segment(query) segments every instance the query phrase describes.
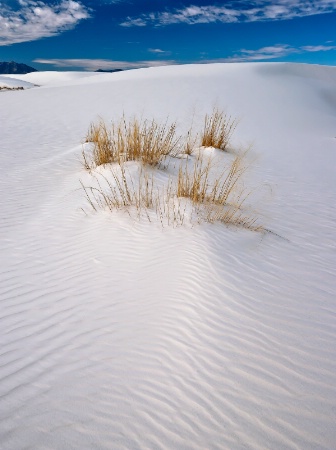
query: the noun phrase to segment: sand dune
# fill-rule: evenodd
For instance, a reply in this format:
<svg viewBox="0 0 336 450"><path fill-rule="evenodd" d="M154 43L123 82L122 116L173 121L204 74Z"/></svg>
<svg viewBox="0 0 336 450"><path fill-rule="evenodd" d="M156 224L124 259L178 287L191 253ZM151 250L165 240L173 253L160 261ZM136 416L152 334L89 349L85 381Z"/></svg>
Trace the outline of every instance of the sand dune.
<svg viewBox="0 0 336 450"><path fill-rule="evenodd" d="M4 88L13 89L22 87L23 88L30 88L34 86L34 84L28 82L21 79L15 78L15 76L11 77L6 75L0 75L0 88Z"/></svg>
<svg viewBox="0 0 336 450"><path fill-rule="evenodd" d="M330 449L335 446L336 384L335 184L336 144L336 69L332 67L262 63L163 67L108 74L61 74L33 73L20 78L45 87L0 94L1 146L1 185L0 342L0 440L2 449L112 449L214 449L281 448ZM180 132L188 130L192 117L196 128L201 128L204 115L216 104L241 119L232 143L234 149L253 143L249 181L260 188L260 195L255 207L262 222L276 234L263 235L218 224L164 229L157 223L131 221L126 214L102 212L85 215L81 209L87 205L78 180L87 176L81 164L81 143L91 121L100 116L110 121L123 115L177 120Z"/></svg>

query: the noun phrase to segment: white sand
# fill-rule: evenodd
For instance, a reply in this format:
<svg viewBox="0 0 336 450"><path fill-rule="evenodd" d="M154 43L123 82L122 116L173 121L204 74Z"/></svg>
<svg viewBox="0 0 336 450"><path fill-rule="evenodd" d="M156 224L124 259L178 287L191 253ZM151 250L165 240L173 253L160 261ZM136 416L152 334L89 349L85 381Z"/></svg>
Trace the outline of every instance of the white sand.
<svg viewBox="0 0 336 450"><path fill-rule="evenodd" d="M30 88L34 86L34 84L27 81L22 80L20 75L19 74L20 79L14 77L16 76L12 75L0 75L0 88L6 88L11 89L21 87L25 88Z"/></svg>
<svg viewBox="0 0 336 450"><path fill-rule="evenodd" d="M88 77L100 76L104 73L94 72L75 72L77 71L67 72L47 71L45 72L33 72L23 75L6 75L7 77L14 78L18 79L25 82L32 83L39 86L57 86L67 84L76 83L80 80L84 78L85 79Z"/></svg>
<svg viewBox="0 0 336 450"><path fill-rule="evenodd" d="M87 76L58 74L31 74L19 78L45 87L0 93L1 192L0 221L1 254L0 273L0 440L2 449L288 449L333 449L336 441L336 284L335 279L336 195L336 68L293 64L221 64L215 65L175 66ZM250 157L255 160L250 177L264 192L256 208L263 224L284 238L217 225L161 229L159 224L131 222L127 215L102 212L85 216L80 208L87 205L78 180L86 176L80 162L82 141L90 122L100 116L110 120L122 115L177 119L182 131L188 129L193 115L195 126L201 127L204 114L216 104L241 119L233 144L237 147L254 142Z"/></svg>

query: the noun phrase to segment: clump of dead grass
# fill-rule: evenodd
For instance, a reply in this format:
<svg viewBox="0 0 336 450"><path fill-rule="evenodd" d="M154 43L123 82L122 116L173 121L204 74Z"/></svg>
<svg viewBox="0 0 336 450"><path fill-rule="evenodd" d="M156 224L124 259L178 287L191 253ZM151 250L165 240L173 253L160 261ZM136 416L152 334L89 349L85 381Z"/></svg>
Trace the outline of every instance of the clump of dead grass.
<svg viewBox="0 0 336 450"><path fill-rule="evenodd" d="M111 168L109 176L102 174L93 174L92 186L86 186L81 180L81 185L84 190L88 202L94 211L102 209L111 211L120 210L124 211L132 218L141 219L143 216L151 222L155 216L161 223L163 227L166 225L175 227L183 225L185 218L185 205L183 208L181 200L176 197L175 190L172 179L169 179L165 185L157 185L153 171L149 171L143 166L132 175L124 164L118 164Z"/></svg>
<svg viewBox="0 0 336 450"><path fill-rule="evenodd" d="M158 183L153 170L149 172L144 166L140 165L138 170L132 176L124 164L117 164L111 167L111 177L102 174L94 175L94 186L86 186L82 183L87 199L93 209L125 210L131 217L134 213L138 218L147 217L150 222L155 215L160 221L162 226L169 225L179 226L185 223L220 222L257 231L263 231L263 227L257 223L257 218L245 207L245 203L251 192L245 189L242 178L246 169L242 157L236 157L225 170L219 173L214 161L199 154L193 161L182 160L176 176L170 176L164 184Z"/></svg>
<svg viewBox="0 0 336 450"><path fill-rule="evenodd" d="M189 160L188 160L180 165L177 178L177 187L176 192L178 197L182 197L189 198L194 203L202 203L206 197L208 189L211 162L210 158L206 164L200 153L190 168Z"/></svg>
<svg viewBox="0 0 336 450"><path fill-rule="evenodd" d="M177 158L169 176L162 176L159 182L155 171L167 157L173 157L179 155L179 143L181 139L176 133L176 122L160 124L154 120L150 121L127 120L123 117L118 123L113 123L108 127L102 119L91 125L85 141L92 144L91 153L87 154L83 149L84 166L91 171L93 178L93 186L86 186L82 183L87 199L93 209L124 210L131 216L135 213L138 218L145 216L151 221L156 216L163 225L181 226L185 223L204 222L212 223L219 222L258 231L265 231L258 223L257 218L246 206L246 201L252 192L244 187L244 177L248 166L246 162L245 154L239 155L233 159L230 155L215 160L200 148L195 154L196 138L191 127L182 147L187 158ZM206 116L201 142L203 147L214 147L225 150L238 122L215 108L212 114ZM110 163L111 174L92 173L93 169ZM162 184L162 177L166 180ZM129 167L133 168L130 174ZM133 160L133 165L128 165Z"/></svg>
<svg viewBox="0 0 336 450"><path fill-rule="evenodd" d="M154 207L156 200L156 194L154 191L154 178L142 169L139 171L136 184L127 171L124 165L119 165L111 169L111 179L103 174L93 176L95 186L85 186L81 181L81 184L84 189L87 199L94 210L103 209L107 208L111 211L118 209L125 209L133 207L139 212L142 208L147 209Z"/></svg>
<svg viewBox="0 0 336 450"><path fill-rule="evenodd" d="M4 86L0 86L0 91L19 91L24 90L24 87L20 86L16 87Z"/></svg>
<svg viewBox="0 0 336 450"><path fill-rule="evenodd" d="M257 218L247 214L244 207L246 201L252 192L244 187L243 176L247 169L247 166L243 155L236 156L229 166L221 172L216 171L214 161L209 157L206 161L200 153L190 169L187 162L179 167L177 182L177 196L190 199L195 207L200 222L204 221L212 223L219 221L231 225L239 226L261 232L263 228L257 224Z"/></svg>
<svg viewBox="0 0 336 450"><path fill-rule="evenodd" d="M84 165L86 169L90 169L90 168L111 163L117 161L117 156L113 150L112 141L112 137L111 130L108 129L104 121L100 119L98 123L91 123L85 142L94 144L93 145L92 153L89 157L83 150L82 152L84 161Z"/></svg>
<svg viewBox="0 0 336 450"><path fill-rule="evenodd" d="M104 121L100 120L96 123L92 123L86 138L86 143L92 143L93 147L92 151L89 155L83 151L84 165L88 170L98 166L116 162L120 164L129 161L141 161L144 165L158 166L169 156L173 156L177 153L178 144L181 138L176 135L176 122L168 124L168 120L162 124L155 121L140 121L135 118L128 121L123 117L118 123L112 123L109 128Z"/></svg>
<svg viewBox="0 0 336 450"><path fill-rule="evenodd" d="M201 145L204 147L212 147L223 150L226 150L233 134L237 126L238 121L215 107L211 114L205 116L203 132L201 136Z"/></svg>

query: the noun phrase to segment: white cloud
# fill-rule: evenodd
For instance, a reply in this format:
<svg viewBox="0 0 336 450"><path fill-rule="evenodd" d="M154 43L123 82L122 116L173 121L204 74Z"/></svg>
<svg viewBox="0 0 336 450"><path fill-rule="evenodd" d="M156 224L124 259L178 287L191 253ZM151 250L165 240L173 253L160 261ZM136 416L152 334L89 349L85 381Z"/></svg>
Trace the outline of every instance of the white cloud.
<svg viewBox="0 0 336 450"><path fill-rule="evenodd" d="M315 45L303 46L295 48L287 44L278 44L271 46L263 47L259 49L252 50L248 49L242 49L231 57L208 60L204 59L200 61L193 61L190 63L212 63L245 62L262 61L282 58L291 54L300 54L310 52L329 51L336 50L336 45ZM130 61L119 61L100 59L37 59L32 62L50 65L60 68L80 68L90 71L94 71L98 69L108 70L117 69L131 69L153 67L180 64L180 62L175 60L151 60L128 62ZM147 49L156 53L161 54L161 49Z"/></svg>
<svg viewBox="0 0 336 450"><path fill-rule="evenodd" d="M309 52L316 52L325 51L336 50L336 46L334 45L318 45L314 46L304 46L300 48L303 50Z"/></svg>
<svg viewBox="0 0 336 450"><path fill-rule="evenodd" d="M32 62L44 64L52 65L56 67L63 68L81 68L90 71L94 71L98 69L108 70L119 69L133 69L140 68L153 67L176 64L176 62L172 60L141 61L130 62L126 61L117 61L101 59L37 59Z"/></svg>
<svg viewBox="0 0 336 450"><path fill-rule="evenodd" d="M225 59L228 62L239 62L256 61L274 59L286 56L290 54L297 53L299 50L290 46L285 44L286 45L277 44L277 45L265 47L255 50L251 50L243 49L233 56Z"/></svg>
<svg viewBox="0 0 336 450"><path fill-rule="evenodd" d="M78 1L68 0L62 0L60 3L49 5L42 1L23 0L19 0L20 9L16 10L2 7L0 11L0 46L4 46L22 42L32 41L38 39L55 35L72 28L81 20L86 19L90 17L89 10Z"/></svg>
<svg viewBox="0 0 336 450"><path fill-rule="evenodd" d="M301 17L319 14L330 13L336 11L336 0L276 0L272 1L268 0L255 0L251 2L242 2L238 0L234 0L224 6L211 5L203 6L198 6L192 5L181 9L167 10L163 12L146 14L136 17L128 17L121 25L125 27L150 25L161 26L178 23L193 24L221 22L225 23L285 20Z"/></svg>
<svg viewBox="0 0 336 450"><path fill-rule="evenodd" d="M164 50L157 48L148 48L147 51L154 54L164 56L162 55L167 55L165 56L171 55L171 51Z"/></svg>
<svg viewBox="0 0 336 450"><path fill-rule="evenodd" d="M165 51L160 49L153 48L149 48L148 50L149 52L158 54L165 53Z"/></svg>
<svg viewBox="0 0 336 450"><path fill-rule="evenodd" d="M261 61L280 58L284 57L291 54L298 53L314 52L336 50L336 46L334 45L301 46L296 48L286 44L277 44L277 45L265 47L258 49L254 50L242 49L236 54L231 57L225 58L220 61L225 62L244 62Z"/></svg>

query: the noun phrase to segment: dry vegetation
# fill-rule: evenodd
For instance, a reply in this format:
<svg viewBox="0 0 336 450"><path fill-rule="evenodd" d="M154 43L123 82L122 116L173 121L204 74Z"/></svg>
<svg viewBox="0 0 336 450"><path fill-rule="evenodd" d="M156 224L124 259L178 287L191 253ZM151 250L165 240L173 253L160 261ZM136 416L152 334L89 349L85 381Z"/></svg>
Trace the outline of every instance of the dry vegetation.
<svg viewBox="0 0 336 450"><path fill-rule="evenodd" d="M158 218L163 226L168 225L178 226L183 224L185 217L181 202L176 196L175 190L171 179L164 185L158 186L155 180L154 173L143 167L140 167L133 176L125 165L118 165L111 167L109 176L101 175L93 175L93 182L94 186L86 186L81 182L83 188L87 199L92 208L96 211L100 209L107 209L111 211L118 210L126 211L130 217L145 217L151 222L153 217Z"/></svg>
<svg viewBox="0 0 336 450"><path fill-rule="evenodd" d="M93 145L92 151L88 154L83 151L84 164L87 169L92 169L98 166L113 163L121 163L138 160L147 165L158 166L168 157L174 157L178 153L182 138L176 134L176 122L168 124L168 119L164 124L160 124L155 121L139 121L135 118L127 121L124 115L120 121L109 126L101 119L97 123L91 123L85 142ZM215 107L211 115L205 115L203 132L200 136L200 142L197 146L198 134L194 137L191 126L184 141L184 154L191 155L196 147L201 146L226 150L237 125L237 121Z"/></svg>
<svg viewBox="0 0 336 450"><path fill-rule="evenodd" d="M17 87L1 86L0 87L0 91L15 91L24 90L24 87L21 86Z"/></svg>
<svg viewBox="0 0 336 450"><path fill-rule="evenodd" d="M175 154L180 138L176 136L176 124L167 122L161 125L154 120L150 122L146 121L140 122L136 119L128 121L124 117L116 124L112 123L109 129L102 119L97 123L92 123L85 141L93 143L93 150L90 156L83 153L86 168L90 168L111 163L123 163L129 161L140 161L144 164L155 166L159 166L167 157Z"/></svg>
<svg viewBox="0 0 336 450"><path fill-rule="evenodd" d="M244 162L244 156L236 156L232 162L220 173L214 167L213 160L208 158L206 162L200 153L190 170L187 164L180 166L178 174L176 195L179 197L185 197L191 200L197 211L200 221L213 222L219 221L228 224L232 224L255 230L261 231L262 227L258 225L256 217L250 217L244 214L244 204L251 191L244 189L243 176L247 168Z"/></svg>
<svg viewBox="0 0 336 450"><path fill-rule="evenodd" d="M224 150L226 149L233 134L237 126L237 120L228 115L221 111L215 108L211 115L205 115L203 134L201 140L201 145L205 147L212 147Z"/></svg>
<svg viewBox="0 0 336 450"><path fill-rule="evenodd" d="M160 125L154 121L139 122L135 119L128 122L123 118L119 123L108 128L102 120L91 125L86 141L92 143L92 151L89 156L83 150L84 164L91 172L93 186L86 186L82 183L87 199L93 209L125 210L131 215L135 214L139 218L144 215L151 221L153 217L158 217L163 226L167 224L177 226L187 222L208 222L212 223L217 221L258 231L263 231L262 226L258 225L256 217L247 213L246 202L250 192L244 188L243 177L247 168L244 155L233 158L228 154L223 167L223 159L216 161L204 153L200 147L195 155L195 140L191 138L191 129L182 148L187 156L183 158L178 157L178 147L181 137L176 137L176 123ZM201 140L203 145L225 149L236 126L236 121L228 118L216 109L211 116L206 116L204 131ZM169 173L156 171L167 157L176 157L174 165ZM110 164L110 172L102 174L92 172L95 167Z"/></svg>

